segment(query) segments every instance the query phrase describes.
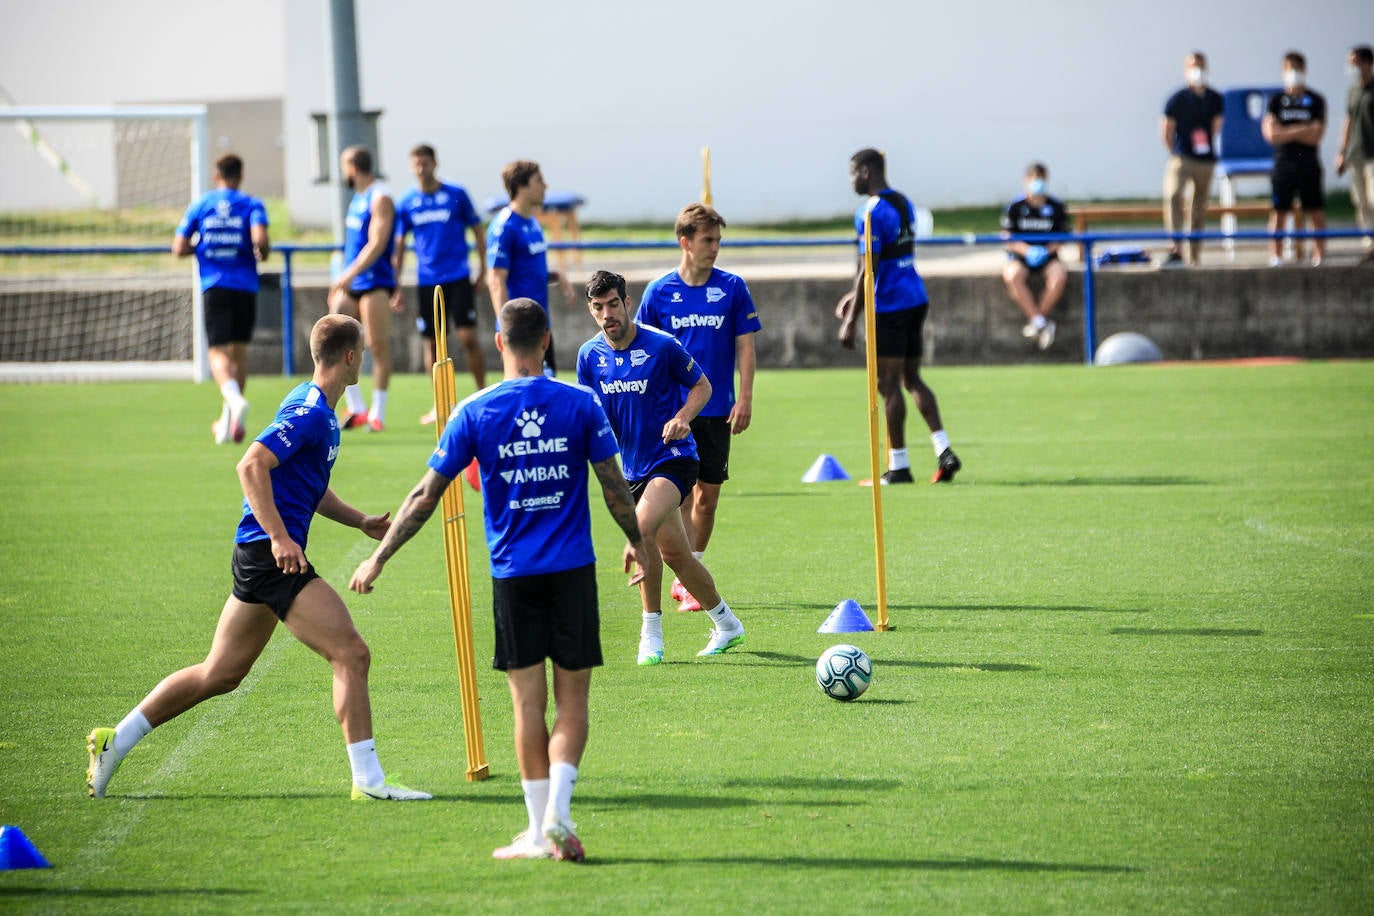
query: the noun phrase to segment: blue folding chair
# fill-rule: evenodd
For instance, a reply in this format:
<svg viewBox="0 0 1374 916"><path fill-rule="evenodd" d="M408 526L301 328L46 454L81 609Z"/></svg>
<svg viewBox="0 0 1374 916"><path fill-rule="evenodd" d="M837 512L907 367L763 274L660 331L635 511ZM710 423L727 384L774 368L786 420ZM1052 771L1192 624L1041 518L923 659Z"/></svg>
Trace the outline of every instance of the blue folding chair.
<svg viewBox="0 0 1374 916"><path fill-rule="evenodd" d="M1235 178L1268 176L1272 169L1274 152L1272 147L1263 137L1261 126L1270 99L1284 90L1277 87L1257 88L1234 88L1223 91L1223 121L1218 147L1218 159L1215 172L1219 185L1219 198L1223 207L1232 207L1236 205ZM1228 213L1222 216L1221 231L1229 236L1236 231L1236 216ZM1229 256L1234 257L1234 242L1228 238L1223 245Z"/></svg>

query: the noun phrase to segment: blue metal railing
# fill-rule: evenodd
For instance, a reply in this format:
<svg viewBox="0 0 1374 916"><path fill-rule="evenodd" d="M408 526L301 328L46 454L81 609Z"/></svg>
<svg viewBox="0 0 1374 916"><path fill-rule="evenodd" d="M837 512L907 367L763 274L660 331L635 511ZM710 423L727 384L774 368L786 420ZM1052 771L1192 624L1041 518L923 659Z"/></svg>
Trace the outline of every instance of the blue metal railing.
<svg viewBox="0 0 1374 916"><path fill-rule="evenodd" d="M1073 244L1082 246L1084 275L1083 286L1084 362L1091 366L1096 348L1096 264L1092 249L1099 244L1129 242L1240 241L1301 240L1368 237L1370 232L1358 229L1330 229L1321 231L1256 231L1176 233L1149 231L1025 234L1017 236L1018 240L1039 243ZM282 308L281 323L284 375L294 374L294 284L292 258L298 254L331 254L343 250L340 244L274 244L273 252L281 255L283 264L281 274ZM21 246L0 248L0 256L110 255L163 254L169 249L161 246L83 246L79 247ZM791 248L856 247L858 241L852 236L733 239L723 242L723 248ZM551 250L614 251L678 249L677 241L609 241L550 242ZM915 239L918 247L1004 246L1008 240L1001 234L962 234Z"/></svg>

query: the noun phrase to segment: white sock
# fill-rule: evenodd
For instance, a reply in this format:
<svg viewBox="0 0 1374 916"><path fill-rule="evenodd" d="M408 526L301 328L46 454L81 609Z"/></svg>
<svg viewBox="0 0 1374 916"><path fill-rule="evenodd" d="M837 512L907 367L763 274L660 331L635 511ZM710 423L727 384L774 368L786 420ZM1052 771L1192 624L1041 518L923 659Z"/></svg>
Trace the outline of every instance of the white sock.
<svg viewBox="0 0 1374 916"><path fill-rule="evenodd" d="M555 762L550 764L549 797L545 817L551 814L564 821L570 821L570 803L578 772L577 767L571 763Z"/></svg>
<svg viewBox="0 0 1374 916"><path fill-rule="evenodd" d="M245 400L237 380L233 379L229 379L221 384L220 390L227 406L235 410L240 409Z"/></svg>
<svg viewBox="0 0 1374 916"><path fill-rule="evenodd" d="M902 447L901 449L889 449L889 469L894 470L908 469L910 467L907 449Z"/></svg>
<svg viewBox="0 0 1374 916"><path fill-rule="evenodd" d="M345 397L350 414L364 414L367 408L358 384L346 386L345 393Z"/></svg>
<svg viewBox="0 0 1374 916"><path fill-rule="evenodd" d="M642 613L641 637L655 637L661 641L663 637L662 620L662 611L650 613Z"/></svg>
<svg viewBox="0 0 1374 916"><path fill-rule="evenodd" d="M532 780L521 780L529 822L527 833L528 838L538 842L542 836L542 822L547 809L550 791L550 782L548 778Z"/></svg>
<svg viewBox="0 0 1374 916"><path fill-rule="evenodd" d="M373 395L372 407L369 416L373 419L384 421L388 392L383 390L374 390Z"/></svg>
<svg viewBox="0 0 1374 916"><path fill-rule="evenodd" d="M231 410L229 403L227 401L222 404L222 410L220 420L221 425L226 424L229 422Z"/></svg>
<svg viewBox="0 0 1374 916"><path fill-rule="evenodd" d="M931 440L937 459L946 449L950 448L950 442L947 433L942 429L931 434Z"/></svg>
<svg viewBox="0 0 1374 916"><path fill-rule="evenodd" d="M733 613L723 598L716 607L707 610L707 612L719 630L730 631L742 628L742 624Z"/></svg>
<svg viewBox="0 0 1374 916"><path fill-rule="evenodd" d="M369 739L346 745L352 771L354 784L366 787L376 787L385 784L385 777L376 752L375 739Z"/></svg>
<svg viewBox="0 0 1374 916"><path fill-rule="evenodd" d="M1041 329L1046 325L1047 320L1043 314L1037 314L1031 318L1030 322L1031 326L1037 330Z"/></svg>
<svg viewBox="0 0 1374 916"><path fill-rule="evenodd" d="M704 550L699 551L693 550L692 553L693 557L700 561L703 559L704 554Z"/></svg>
<svg viewBox="0 0 1374 916"><path fill-rule="evenodd" d="M117 759L122 759L139 741L151 732L152 727L140 709L136 707L117 725L115 731L114 747Z"/></svg>

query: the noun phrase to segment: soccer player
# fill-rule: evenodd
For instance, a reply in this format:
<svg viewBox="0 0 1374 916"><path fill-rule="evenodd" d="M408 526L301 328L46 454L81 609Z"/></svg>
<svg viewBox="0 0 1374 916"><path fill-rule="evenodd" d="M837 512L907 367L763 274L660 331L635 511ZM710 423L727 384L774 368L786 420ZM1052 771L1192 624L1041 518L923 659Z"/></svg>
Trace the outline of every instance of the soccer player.
<svg viewBox="0 0 1374 916"><path fill-rule="evenodd" d="M502 177L510 202L493 220L487 230L486 262L488 287L494 312L499 317L502 306L509 300L522 297L534 300L549 314L548 286L551 279L557 282L568 304L573 303L573 292L566 275L560 272L549 272L547 264L547 245L537 217L543 205L547 187L537 162L517 159L503 168ZM545 357L545 373L556 375L557 365L552 335Z"/></svg>
<svg viewBox="0 0 1374 916"><path fill-rule="evenodd" d="M1017 237L1024 234L1063 233L1068 231L1067 210L1062 202L1046 192L1048 169L1043 163L1035 162L1024 173L1026 195L1011 202L1004 211L1001 222L1004 236L1008 239L1008 260L1003 270L1003 280L1011 298L1026 320L1021 336L1035 341L1040 350L1046 350L1053 344L1057 324L1047 316L1061 298L1067 283L1067 271L1058 256L1060 242L1028 242ZM1038 299L1030 288L1028 280L1035 274L1043 279L1043 290Z"/></svg>
<svg viewBox="0 0 1374 916"><path fill-rule="evenodd" d="M221 417L211 425L215 443L242 442L246 434L245 417L250 403L244 397L247 375L247 352L256 319L256 297L259 287L257 261L266 260L270 250L267 212L261 201L239 191L243 170L242 158L228 153L216 161L216 188L191 204L175 230L172 252L180 258L195 253L198 262L211 373L223 397Z"/></svg>
<svg viewBox="0 0 1374 916"><path fill-rule="evenodd" d="M703 556L713 532L722 485L727 480L731 438L747 430L751 422L755 357L754 334L762 329L755 307L744 279L715 267L725 220L712 207L693 202L678 214L674 231L682 253L678 268L651 282L643 294L635 322L671 332L697 361L710 381L712 396L690 426L700 462L698 480L680 510L689 541L697 560ZM701 604L675 579L669 596L680 601L679 611L701 611ZM736 397L735 375L738 368L740 386Z"/></svg>
<svg viewBox="0 0 1374 916"><path fill-rule="evenodd" d="M636 514L645 539L647 564L641 564L639 583L643 615L637 663L643 667L661 663L664 651L661 603L663 564L675 571L688 592L699 600L714 623L706 646L698 656L719 655L743 642L745 628L718 592L709 571L692 552L680 510L698 478L698 458L690 424L710 398L712 386L694 358L677 339L663 331L632 322L624 277L604 270L595 272L585 287L589 310L602 332L581 346L577 361L577 381L596 392L620 444L625 475L636 503Z"/></svg>
<svg viewBox="0 0 1374 916"><path fill-rule="evenodd" d="M922 348L922 332L928 309L928 296L916 268L914 254L914 211L908 198L888 187L883 153L869 147L852 155L849 167L853 191L867 199L856 212L855 223L860 243L860 262L852 289L838 303L834 312L841 321L838 336L844 348L854 349L856 321L865 305L863 298L864 258L870 256L863 248L864 213L870 212L874 251L877 384L883 398L889 449L889 466L879 482L884 485L913 482L906 445L905 424L907 411L902 385L909 389L930 431L938 465L931 482L950 482L963 465L952 450L942 423L935 394L918 375Z"/></svg>
<svg viewBox="0 0 1374 916"><path fill-rule="evenodd" d="M360 323L346 316L326 315L313 326L310 343L314 366L313 379L296 387L282 403L274 421L252 443L236 468L245 497L232 560L233 589L223 608L210 649L204 661L169 675L114 728L95 728L87 737L89 755L88 784L91 796L101 798L125 755L150 731L209 698L233 691L248 673L274 633L279 621L299 640L327 660L332 666L334 709L342 727L353 776L352 799L421 800L432 796L387 781L375 750L367 679L371 655L337 592L319 575L305 554L310 525L316 513L378 539L389 529L388 515L368 515L344 502L328 485L339 446L339 430L333 407L345 387L357 381L362 352Z"/></svg>
<svg viewBox="0 0 1374 916"><path fill-rule="evenodd" d="M389 304L397 285L393 262L395 207L391 192L375 178L372 152L364 146L352 146L341 153L341 173L355 193L348 208L344 249L345 266L329 289L329 306L331 313L348 315L361 320L367 345L372 351L374 378L373 401L369 411L356 382L345 391L349 414L342 421L343 429L365 427L376 433L383 431L391 370Z"/></svg>
<svg viewBox="0 0 1374 916"><path fill-rule="evenodd" d="M395 252L393 262L395 276L400 279L404 262L406 235L414 233L417 264L417 323L423 346L424 371L428 376L435 362L434 289L442 287L445 310L466 353L469 368L478 391L485 387L485 361L475 333L476 318L475 291L485 283L485 261L480 258L477 275L472 278L465 233L470 231L477 251L484 249L484 228L464 187L439 181L435 173L437 159L432 145L419 144L410 153L411 168L418 186L404 194L396 204ZM402 290L398 284L390 302L393 312L403 312ZM433 423L436 419L433 407L420 419L423 424Z"/></svg>
<svg viewBox="0 0 1374 916"><path fill-rule="evenodd" d="M517 298L502 306L497 339L505 381L467 397L452 413L423 478L405 500L377 550L357 568L349 587L360 593L370 592L384 565L429 519L453 479L475 458L481 466L485 523L493 578L494 668L506 671L514 709L514 737L528 817L528 828L492 854L499 859L557 858L579 862L585 855L570 818L570 802L588 732L588 697L592 668L602 664L595 568L587 493L589 461L598 479L608 508L627 538L625 568L647 561L630 494L616 461L617 443L594 396L584 388L542 376L541 365L550 338L546 312L532 299ZM546 723L548 692L545 659L552 661L555 716L551 732Z"/></svg>

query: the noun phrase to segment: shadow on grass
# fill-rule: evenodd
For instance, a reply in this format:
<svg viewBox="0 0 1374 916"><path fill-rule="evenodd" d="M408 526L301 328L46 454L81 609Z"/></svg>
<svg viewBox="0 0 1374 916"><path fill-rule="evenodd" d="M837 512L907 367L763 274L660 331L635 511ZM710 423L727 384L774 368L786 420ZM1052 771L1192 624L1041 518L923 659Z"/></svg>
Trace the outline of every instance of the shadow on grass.
<svg viewBox="0 0 1374 916"><path fill-rule="evenodd" d="M914 660L889 660L880 658L878 663L879 667L898 667L932 669L974 670L986 672L1026 672L1042 670L1041 666L1032 664L984 662L945 662Z"/></svg>
<svg viewBox="0 0 1374 916"><path fill-rule="evenodd" d="M896 779L872 777L847 778L843 777L815 777L781 776L779 777L735 778L722 781L721 786L728 788L760 788L790 790L813 790L824 791L861 789L871 791L889 791L903 787L903 782Z"/></svg>
<svg viewBox="0 0 1374 916"><path fill-rule="evenodd" d="M1263 631L1259 629L1201 628L1162 628L1156 629L1148 628L1119 627L1108 630L1114 635L1155 636L1229 637L1257 637L1262 635Z"/></svg>
<svg viewBox="0 0 1374 916"><path fill-rule="evenodd" d="M1087 863L1062 863L1019 860L971 859L932 859L860 856L849 857L792 855L771 857L745 855L671 858L631 857L608 860L587 859L586 864L603 866L654 865L658 866L679 865L693 866L702 865L772 867L784 869L815 868L842 870L890 869L941 871L1001 871L1031 873L1132 874L1143 870L1127 866Z"/></svg>
<svg viewBox="0 0 1374 916"><path fill-rule="evenodd" d="M922 606L889 606L894 610L981 611L1010 612L1089 613L1122 613L1143 614L1152 612L1147 608L1118 608L1078 605L995 604L930 604Z"/></svg>
<svg viewBox="0 0 1374 916"><path fill-rule="evenodd" d="M43 897L100 898L112 904L124 897L141 898L188 896L228 897L253 895L258 892L236 888L114 888L106 887L88 888L36 887L10 886L0 888L0 899L9 898Z"/></svg>
<svg viewBox="0 0 1374 916"><path fill-rule="evenodd" d="M650 793L628 793L609 796L602 796L579 793L576 798L578 807L613 809L624 808L650 810L671 809L676 810L717 809L725 807L791 806L810 807L839 807L852 804L846 800L803 798L778 800L770 799L766 801L722 792L721 794L700 795ZM510 798L503 798L501 803L510 805ZM843 787L835 785L828 787L832 790Z"/></svg>
<svg viewBox="0 0 1374 916"><path fill-rule="evenodd" d="M1148 487L1183 486L1211 486L1213 482L1199 478L1180 476L1121 476L1119 477L1072 477L1064 479L1035 479L992 481L979 481L980 486L1032 487L1122 486Z"/></svg>

